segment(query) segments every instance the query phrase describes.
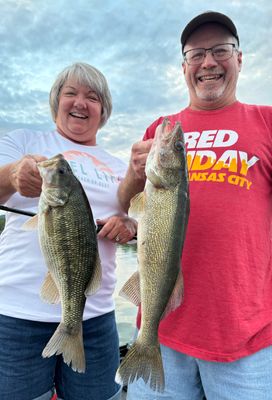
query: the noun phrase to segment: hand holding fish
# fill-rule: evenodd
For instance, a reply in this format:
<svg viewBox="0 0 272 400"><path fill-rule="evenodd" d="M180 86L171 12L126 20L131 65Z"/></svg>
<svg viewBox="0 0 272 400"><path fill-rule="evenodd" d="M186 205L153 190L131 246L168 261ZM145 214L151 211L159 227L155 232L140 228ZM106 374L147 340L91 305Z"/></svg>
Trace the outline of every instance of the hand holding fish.
<svg viewBox="0 0 272 400"><path fill-rule="evenodd" d="M106 238L115 242L122 244L126 243L132 239L135 235L137 231L137 221L132 218L125 216L113 216L102 220L95 221L100 224L98 225L103 225L103 228L99 231L98 236L100 238Z"/></svg>
<svg viewBox="0 0 272 400"><path fill-rule="evenodd" d="M119 201L124 211L128 211L130 204L130 199L135 195L143 190L145 183L146 179L145 168L147 157L151 148L154 139L150 139L145 141L140 141L132 145L130 163L127 172L126 176L120 184L118 191L118 195Z"/></svg>
<svg viewBox="0 0 272 400"><path fill-rule="evenodd" d="M152 145L154 139L150 139L145 141L140 141L134 144L133 145L131 150L130 167L133 171L136 178L145 179L145 169L146 161L147 157Z"/></svg>
<svg viewBox="0 0 272 400"><path fill-rule="evenodd" d="M39 155L26 155L17 162L13 166L10 171L10 181L15 190L23 196L28 197L38 197L41 192L42 180L39 172L37 166L37 162L46 160L46 157Z"/></svg>

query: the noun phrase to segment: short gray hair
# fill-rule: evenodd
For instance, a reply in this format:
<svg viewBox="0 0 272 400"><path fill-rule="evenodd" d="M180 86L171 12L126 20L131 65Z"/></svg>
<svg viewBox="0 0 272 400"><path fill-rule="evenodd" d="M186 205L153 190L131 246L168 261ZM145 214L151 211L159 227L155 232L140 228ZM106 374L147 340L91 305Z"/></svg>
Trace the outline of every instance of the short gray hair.
<svg viewBox="0 0 272 400"><path fill-rule="evenodd" d="M112 108L112 100L110 91L105 77L99 70L92 66L86 63L78 62L65 68L57 77L51 89L49 96L49 102L53 119L55 122L57 116L59 104L59 98L60 92L62 88L66 81L72 79L81 85L87 86L96 93L100 101L102 106L102 110L101 121L99 127L100 128L105 125L107 121L111 114Z"/></svg>

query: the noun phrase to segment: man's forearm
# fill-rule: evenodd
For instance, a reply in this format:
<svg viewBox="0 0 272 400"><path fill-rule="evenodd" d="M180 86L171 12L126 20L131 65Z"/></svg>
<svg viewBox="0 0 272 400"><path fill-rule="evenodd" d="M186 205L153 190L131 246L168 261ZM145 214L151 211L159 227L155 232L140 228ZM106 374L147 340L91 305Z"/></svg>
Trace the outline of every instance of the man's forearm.
<svg viewBox="0 0 272 400"><path fill-rule="evenodd" d="M4 203L8 200L10 196L16 192L16 190L12 184L10 179L12 172L13 167L14 169L14 163L13 163L0 167L0 203Z"/></svg>

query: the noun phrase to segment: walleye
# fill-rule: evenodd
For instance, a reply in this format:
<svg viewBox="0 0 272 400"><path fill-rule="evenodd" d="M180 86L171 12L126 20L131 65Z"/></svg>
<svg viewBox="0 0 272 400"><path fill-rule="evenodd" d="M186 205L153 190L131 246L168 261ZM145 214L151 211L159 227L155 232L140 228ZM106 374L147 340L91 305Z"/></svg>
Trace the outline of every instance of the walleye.
<svg viewBox="0 0 272 400"><path fill-rule="evenodd" d="M116 381L125 385L141 377L154 390L162 392L164 388L164 374L158 338L158 331L160 320L181 304L183 293L183 281L180 263L189 214L189 188L186 155L183 133L178 122L173 129L168 119L164 119L163 124L156 129L155 138L148 156L145 169L147 179L144 192L137 195L131 200L129 214L138 220L137 249L139 272L134 273L121 290L120 294L130 300L137 305L141 304L142 317L140 330L137 338L125 357L116 373Z"/></svg>
<svg viewBox="0 0 272 400"><path fill-rule="evenodd" d="M40 244L48 269L47 275L41 289L41 298L50 303L61 302L62 312L61 321L42 353L42 357L50 357L55 354L62 354L65 362L78 372L84 372L86 368L82 329L82 318L87 295L93 294L99 289L101 282L101 269L96 234L96 228L90 206L82 185L74 175L68 163L61 154L37 164L42 180L42 191L39 202L38 214L25 224L26 228L31 229L37 224Z"/></svg>

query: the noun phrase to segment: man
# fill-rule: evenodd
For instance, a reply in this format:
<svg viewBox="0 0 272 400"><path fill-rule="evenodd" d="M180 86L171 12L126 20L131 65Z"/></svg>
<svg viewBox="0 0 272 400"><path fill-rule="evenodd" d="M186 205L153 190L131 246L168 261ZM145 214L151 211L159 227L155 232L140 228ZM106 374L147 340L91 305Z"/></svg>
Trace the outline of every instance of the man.
<svg viewBox="0 0 272 400"><path fill-rule="evenodd" d="M189 106L179 113L168 116L170 122L180 121L185 136L190 184L191 211L182 259L185 294L183 304L161 322L159 332L166 382L164 394L155 393L140 378L128 386L128 400L170 399L187 400L246 400L267 400L272 398L271 372L272 368L272 277L271 238L272 204L271 200L272 178L272 107L242 104L236 98L237 81L242 64L242 53L239 49L239 37L234 23L225 15L215 12L206 12L195 17L184 29L181 36L184 75L189 91ZM119 198L124 209L128 208L131 197L144 188L145 180L144 170L146 158L151 146L156 127L162 123L162 116L146 130L143 141L133 145L131 159L127 174L119 189Z"/></svg>

